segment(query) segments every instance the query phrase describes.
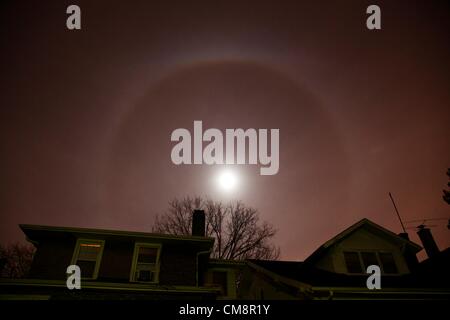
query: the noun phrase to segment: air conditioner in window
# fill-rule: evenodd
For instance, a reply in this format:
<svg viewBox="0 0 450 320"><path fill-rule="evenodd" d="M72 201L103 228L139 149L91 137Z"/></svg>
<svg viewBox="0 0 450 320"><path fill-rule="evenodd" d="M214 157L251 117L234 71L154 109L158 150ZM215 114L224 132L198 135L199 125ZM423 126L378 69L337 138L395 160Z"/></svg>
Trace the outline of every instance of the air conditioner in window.
<svg viewBox="0 0 450 320"><path fill-rule="evenodd" d="M138 264L136 268L135 276L135 280L137 281L148 282L153 282L155 281L156 269L154 264Z"/></svg>

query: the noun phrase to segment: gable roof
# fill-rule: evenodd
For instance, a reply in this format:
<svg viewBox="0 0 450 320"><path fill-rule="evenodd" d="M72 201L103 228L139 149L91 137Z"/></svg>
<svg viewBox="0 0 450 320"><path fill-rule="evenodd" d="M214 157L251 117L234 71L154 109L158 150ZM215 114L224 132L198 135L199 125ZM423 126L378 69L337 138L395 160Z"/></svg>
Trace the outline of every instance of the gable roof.
<svg viewBox="0 0 450 320"><path fill-rule="evenodd" d="M69 237L109 239L132 239L136 241L175 242L192 243L207 248L211 248L214 242L214 238L188 235L174 235L154 233L115 230L99 229L84 228L66 227L48 226L24 224L20 224L19 226L27 237L28 240L32 242L47 238L60 238Z"/></svg>
<svg viewBox="0 0 450 320"><path fill-rule="evenodd" d="M274 286L279 281L290 285L299 287L303 286L320 287L359 287L366 288L367 275L351 275L335 273L318 268L311 263L295 261L253 260L255 259L247 260L247 265L255 271L262 272L269 277L276 280ZM447 275L450 264L450 247L439 253L436 257L430 258L421 262L416 270L411 274L399 275L384 275L382 280L384 288L445 288L448 295L448 289L450 285L450 279Z"/></svg>
<svg viewBox="0 0 450 320"><path fill-rule="evenodd" d="M304 262L312 262L324 254L327 249L334 245L338 243L352 234L357 230L364 228L369 230L374 233L389 239L394 242L403 245L408 246L412 252L416 253L423 249L421 246L409 240L404 238L381 226L373 222L366 218L364 218L359 221L346 229L329 240L322 245L309 256Z"/></svg>
<svg viewBox="0 0 450 320"><path fill-rule="evenodd" d="M298 283L304 284L302 286L323 287L366 287L367 275L351 275L335 273L318 268L311 264L306 262L288 261L258 260L247 260L250 268L263 272L268 276L272 278L276 278L282 282L289 283L287 280L294 280L293 284ZM383 285L386 287L413 287L418 285L418 280L410 275L404 275L400 276L394 275L383 275Z"/></svg>

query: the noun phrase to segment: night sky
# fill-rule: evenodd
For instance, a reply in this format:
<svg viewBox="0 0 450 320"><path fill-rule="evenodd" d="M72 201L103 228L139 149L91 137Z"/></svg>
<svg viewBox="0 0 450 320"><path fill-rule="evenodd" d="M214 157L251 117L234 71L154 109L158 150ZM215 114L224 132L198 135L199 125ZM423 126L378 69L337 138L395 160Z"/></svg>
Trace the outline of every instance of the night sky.
<svg viewBox="0 0 450 320"><path fill-rule="evenodd" d="M201 195L223 201L238 199L259 210L262 218L272 223L278 231L275 241L281 247L281 259L302 260L323 243L350 225L365 217L395 232L402 230L387 193L392 192L404 221L427 218L449 218L450 207L441 198L448 181L446 172L450 164L450 10L447 1L294 1L290 2L236 1L95 1L2 1L0 11L0 89L0 243L25 240L18 223L146 231L150 231L156 213L164 211L170 199L190 195ZM193 120L202 120L204 128L280 129L280 169L277 175L261 176L258 165L234 165L241 179L238 188L229 194L219 190L213 181L222 166L192 165L175 166L171 160L171 132L177 128L193 129ZM382 8L382 30L371 31L366 28L366 7L374 2ZM66 27L66 7L71 4L80 5L82 13L82 30L69 31ZM450 246L450 234L444 221L434 221L432 231L441 249ZM420 243L413 229L408 229L412 240Z"/></svg>

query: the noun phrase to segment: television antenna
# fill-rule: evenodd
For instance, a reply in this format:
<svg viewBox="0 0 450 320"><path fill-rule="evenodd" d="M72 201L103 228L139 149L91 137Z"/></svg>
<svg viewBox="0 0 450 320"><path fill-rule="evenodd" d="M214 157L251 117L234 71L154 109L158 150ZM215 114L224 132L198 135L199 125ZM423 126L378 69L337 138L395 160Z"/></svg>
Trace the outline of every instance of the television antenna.
<svg viewBox="0 0 450 320"><path fill-rule="evenodd" d="M392 196L391 192L389 192L389 196L392 202L397 215L401 225L404 232L405 234L406 232L406 230L401 218L398 210L394 200Z"/></svg>

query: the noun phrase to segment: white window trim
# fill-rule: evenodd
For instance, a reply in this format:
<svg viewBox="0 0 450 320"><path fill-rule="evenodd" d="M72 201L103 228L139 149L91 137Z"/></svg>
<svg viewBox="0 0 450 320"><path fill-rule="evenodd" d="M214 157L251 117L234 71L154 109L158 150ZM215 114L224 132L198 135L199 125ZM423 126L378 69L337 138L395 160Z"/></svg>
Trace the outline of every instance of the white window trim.
<svg viewBox="0 0 450 320"><path fill-rule="evenodd" d="M99 254L97 256L96 262L93 275L92 277L83 277L83 270L81 270L81 279L86 280L97 280L104 249L105 244L105 240L79 238L76 243L74 252L72 258L71 262L72 266L77 264L80 248L80 244L83 243L88 243L99 244L101 245Z"/></svg>
<svg viewBox="0 0 450 320"><path fill-rule="evenodd" d="M159 283L160 265L160 256L162 248L162 244L148 243L135 243L132 264L130 274L130 282L138 283L155 284ZM156 265L155 280L153 281L139 281L135 279L136 268L138 263L137 264L139 249L139 248L143 247L152 248L156 248L158 249L157 256L155 264Z"/></svg>

